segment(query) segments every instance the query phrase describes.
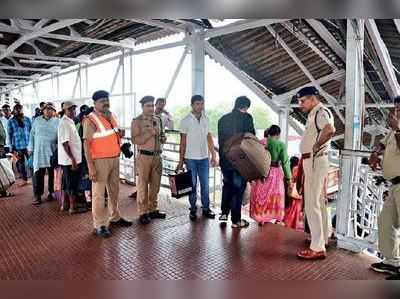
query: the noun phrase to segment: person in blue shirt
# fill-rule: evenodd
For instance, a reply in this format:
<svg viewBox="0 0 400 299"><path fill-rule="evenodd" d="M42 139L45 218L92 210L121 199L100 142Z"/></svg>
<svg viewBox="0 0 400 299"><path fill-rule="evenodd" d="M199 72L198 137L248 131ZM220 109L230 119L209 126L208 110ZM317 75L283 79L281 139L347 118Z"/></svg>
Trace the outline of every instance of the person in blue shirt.
<svg viewBox="0 0 400 299"><path fill-rule="evenodd" d="M59 122L58 118L53 117L54 113L56 109L52 102L48 102L44 106L41 116L37 117L34 122L30 134L30 139L28 147L28 152L29 156L33 155L33 189L35 198L34 205L41 205L41 198L44 192L44 179L47 169L48 175L48 200L52 200L54 191L54 161L52 164L52 158L55 154L57 147L57 134Z"/></svg>
<svg viewBox="0 0 400 299"><path fill-rule="evenodd" d="M25 159L28 159L28 153L27 148L28 146L31 127L31 122L28 117L24 116L22 104L18 103L14 106L14 116L9 120L8 125L8 129L9 137L13 154L18 158L16 165L19 173L20 173L23 181L19 186L25 186L28 182L27 173L25 165Z"/></svg>

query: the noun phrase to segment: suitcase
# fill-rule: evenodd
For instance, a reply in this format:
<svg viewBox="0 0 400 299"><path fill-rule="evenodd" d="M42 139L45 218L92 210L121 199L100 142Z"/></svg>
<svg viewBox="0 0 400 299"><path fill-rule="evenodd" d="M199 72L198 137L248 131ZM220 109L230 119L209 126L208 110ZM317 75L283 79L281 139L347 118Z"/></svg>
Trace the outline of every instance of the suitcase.
<svg viewBox="0 0 400 299"><path fill-rule="evenodd" d="M234 136L226 143L224 152L227 159L232 165L241 175L246 181L252 181L265 178L269 172L271 162L271 158L270 154L254 135L250 133L246 133L244 134L238 134Z"/></svg>
<svg viewBox="0 0 400 299"><path fill-rule="evenodd" d="M195 192L195 188L193 185L192 176L191 171L185 171L180 173L169 175L169 180L171 192L171 196L175 198L180 198L191 194Z"/></svg>
<svg viewBox="0 0 400 299"><path fill-rule="evenodd" d="M0 190L3 191L7 191L9 187L15 183L15 178L11 162L8 158L4 158L0 159Z"/></svg>

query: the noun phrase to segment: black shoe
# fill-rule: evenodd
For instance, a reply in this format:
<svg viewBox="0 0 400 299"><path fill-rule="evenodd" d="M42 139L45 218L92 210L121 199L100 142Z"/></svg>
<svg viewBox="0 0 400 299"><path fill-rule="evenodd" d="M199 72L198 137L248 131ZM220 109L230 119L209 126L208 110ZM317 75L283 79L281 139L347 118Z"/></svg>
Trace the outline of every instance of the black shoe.
<svg viewBox="0 0 400 299"><path fill-rule="evenodd" d="M155 211L150 213L149 212L149 217L152 219L164 219L166 218L166 214L161 212L158 210Z"/></svg>
<svg viewBox="0 0 400 299"><path fill-rule="evenodd" d="M40 197L36 197L32 204L32 205L37 206L41 205L42 201L41 202L41 197L39 196Z"/></svg>
<svg viewBox="0 0 400 299"><path fill-rule="evenodd" d="M371 265L370 268L376 272L381 273L385 273L395 275L400 273L400 267L395 267L391 265L385 264L382 262L380 263L376 263Z"/></svg>
<svg viewBox="0 0 400 299"><path fill-rule="evenodd" d="M145 225L150 224L151 220L151 218L147 215L149 214L144 214L140 216L138 220L138 223L142 225Z"/></svg>
<svg viewBox="0 0 400 299"><path fill-rule="evenodd" d="M210 209L206 209L208 210L203 210L203 214L202 212L203 217L210 219L215 219L215 213Z"/></svg>
<svg viewBox="0 0 400 299"><path fill-rule="evenodd" d="M396 275L391 275L385 278L387 280L400 280L400 274L394 274Z"/></svg>
<svg viewBox="0 0 400 299"><path fill-rule="evenodd" d="M126 227L132 226L133 222L125 220L126 219L121 218L117 221L111 221L110 224L113 225L117 226Z"/></svg>
<svg viewBox="0 0 400 299"><path fill-rule="evenodd" d="M190 220L193 221L193 222L197 220L197 215L196 210L191 210L189 216Z"/></svg>
<svg viewBox="0 0 400 299"><path fill-rule="evenodd" d="M97 229L96 228L94 233L98 236L103 238L107 238L111 236L111 232L110 231L107 227L103 226L101 226L101 227Z"/></svg>

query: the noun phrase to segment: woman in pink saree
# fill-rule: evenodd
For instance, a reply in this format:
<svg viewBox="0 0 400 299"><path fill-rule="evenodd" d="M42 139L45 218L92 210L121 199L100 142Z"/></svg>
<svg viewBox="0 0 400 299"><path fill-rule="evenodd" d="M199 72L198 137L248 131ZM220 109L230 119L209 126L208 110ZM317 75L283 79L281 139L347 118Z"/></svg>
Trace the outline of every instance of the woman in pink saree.
<svg viewBox="0 0 400 299"><path fill-rule="evenodd" d="M284 143L279 140L281 131L279 127L280 126L272 125L264 134L265 139L261 140L271 155L271 166L266 179L253 183L250 196L250 216L261 225L268 222L280 223L283 221L285 214L285 196L284 177L288 182L291 177L290 165L286 147Z"/></svg>

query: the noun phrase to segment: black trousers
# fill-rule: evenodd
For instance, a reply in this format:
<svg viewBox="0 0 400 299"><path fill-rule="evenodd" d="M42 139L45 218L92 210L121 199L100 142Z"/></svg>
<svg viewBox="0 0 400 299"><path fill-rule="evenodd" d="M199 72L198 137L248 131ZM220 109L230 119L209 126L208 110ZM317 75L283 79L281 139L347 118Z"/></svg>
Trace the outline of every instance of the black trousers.
<svg viewBox="0 0 400 299"><path fill-rule="evenodd" d="M43 196L44 192L44 178L46 174L46 169L48 173L48 190L50 194L54 193L54 168L50 167L48 168L41 168L37 171L35 172L32 180L34 193L35 197Z"/></svg>
<svg viewBox="0 0 400 299"><path fill-rule="evenodd" d="M243 195L245 191L247 183L245 179L235 170L229 168L221 167L223 175L223 182L222 195L221 208L222 214L227 215L231 212L231 218L233 223L238 223L241 219L241 211L242 205Z"/></svg>

